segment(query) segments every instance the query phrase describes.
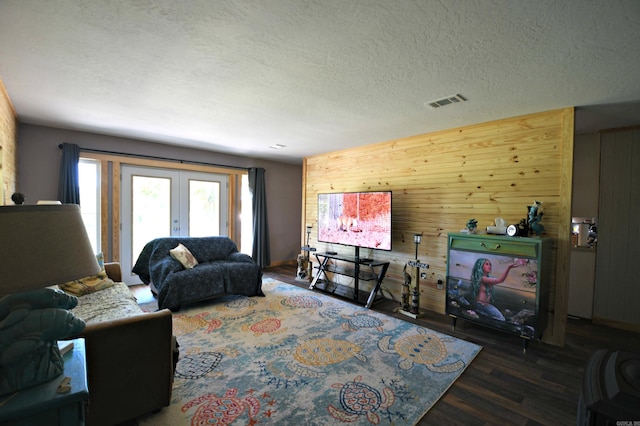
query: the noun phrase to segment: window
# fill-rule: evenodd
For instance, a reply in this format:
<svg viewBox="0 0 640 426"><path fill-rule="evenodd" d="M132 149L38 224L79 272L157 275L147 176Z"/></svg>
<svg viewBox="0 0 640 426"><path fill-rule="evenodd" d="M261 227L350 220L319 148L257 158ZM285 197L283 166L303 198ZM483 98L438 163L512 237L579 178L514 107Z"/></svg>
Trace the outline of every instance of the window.
<svg viewBox="0 0 640 426"><path fill-rule="evenodd" d="M79 174L80 202L81 213L94 253L102 252L101 247L100 231L101 227L100 218L100 165L99 161L81 158L78 165Z"/></svg>
<svg viewBox="0 0 640 426"><path fill-rule="evenodd" d="M241 184L241 210L240 214L241 232L241 252L251 256L253 247L253 224L252 201L252 195L249 186L248 175L243 173Z"/></svg>

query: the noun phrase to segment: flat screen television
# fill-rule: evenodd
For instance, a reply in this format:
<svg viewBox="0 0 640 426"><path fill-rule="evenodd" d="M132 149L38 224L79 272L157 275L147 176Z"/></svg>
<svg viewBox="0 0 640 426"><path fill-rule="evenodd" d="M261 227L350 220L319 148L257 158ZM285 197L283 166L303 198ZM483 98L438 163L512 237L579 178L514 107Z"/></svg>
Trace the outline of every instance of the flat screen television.
<svg viewBox="0 0 640 426"><path fill-rule="evenodd" d="M360 248L391 251L392 247L392 191L368 191L366 192L325 193L318 194L318 242L338 244L356 247L356 258Z"/></svg>

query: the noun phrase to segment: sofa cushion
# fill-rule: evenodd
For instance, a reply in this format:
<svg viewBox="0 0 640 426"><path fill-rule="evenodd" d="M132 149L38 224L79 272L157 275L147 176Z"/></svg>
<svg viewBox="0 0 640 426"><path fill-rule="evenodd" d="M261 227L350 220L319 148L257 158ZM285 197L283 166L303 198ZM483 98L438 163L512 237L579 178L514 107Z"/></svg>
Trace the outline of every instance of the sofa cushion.
<svg viewBox="0 0 640 426"><path fill-rule="evenodd" d="M189 250L189 249L181 243L174 248L170 250L171 257L180 262L185 269L190 269L198 265L198 261Z"/></svg>
<svg viewBox="0 0 640 426"><path fill-rule="evenodd" d="M119 282L106 289L79 297L78 305L71 311L74 315L83 320L88 324L134 316L144 312L138 305L135 297L125 283Z"/></svg>

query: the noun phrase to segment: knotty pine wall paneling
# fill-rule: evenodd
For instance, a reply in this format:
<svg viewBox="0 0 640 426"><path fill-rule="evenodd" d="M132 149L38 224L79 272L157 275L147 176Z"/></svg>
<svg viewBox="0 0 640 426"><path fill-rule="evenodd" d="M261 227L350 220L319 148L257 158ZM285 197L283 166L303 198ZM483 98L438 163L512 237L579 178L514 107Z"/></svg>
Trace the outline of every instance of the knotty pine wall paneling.
<svg viewBox="0 0 640 426"><path fill-rule="evenodd" d="M17 117L11 101L2 80L0 80L0 205L12 205L11 195L17 191Z"/></svg>
<svg viewBox="0 0 640 426"><path fill-rule="evenodd" d="M383 285L384 295L400 301L403 265L415 256L414 233L423 233L418 258L431 266L425 270L428 279L420 281L420 307L429 314L445 314L445 289L437 290L437 279L446 280L447 234L462 230L470 218L476 218L480 231L494 223L495 218L502 217L509 223L517 223L526 216L528 206L535 200L543 201L545 235L553 238L554 279L551 284L551 301L548 307L549 325L542 340L563 346L566 321L572 173L574 112L572 107L378 143L364 147L343 150L305 158L303 169L302 242L306 237L304 225L314 225L310 243L320 251L332 250L347 255L354 255L353 247L317 243L317 194L325 192L393 190L393 248L392 252L361 250L361 255L392 262ZM347 285L351 283L349 278L333 277Z"/></svg>

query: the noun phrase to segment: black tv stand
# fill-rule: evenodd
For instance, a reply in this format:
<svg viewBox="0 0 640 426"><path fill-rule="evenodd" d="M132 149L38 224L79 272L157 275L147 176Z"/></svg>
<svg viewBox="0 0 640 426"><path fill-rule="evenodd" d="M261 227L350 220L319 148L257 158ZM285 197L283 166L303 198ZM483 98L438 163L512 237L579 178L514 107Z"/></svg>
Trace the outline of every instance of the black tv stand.
<svg viewBox="0 0 640 426"><path fill-rule="evenodd" d="M380 294L376 299L380 291L382 282L390 263L375 261L369 258L351 257L343 255L326 253L314 253L319 264L317 273L309 287L311 289L315 289L341 297L348 299L353 302L365 305L369 309L375 301L380 300L385 298ZM331 281L328 276L328 273L352 277L354 280L354 287L347 286ZM373 287L369 292L360 290L360 281L375 281ZM340 265L333 263L329 263L329 260L334 260L346 263L348 265Z"/></svg>

